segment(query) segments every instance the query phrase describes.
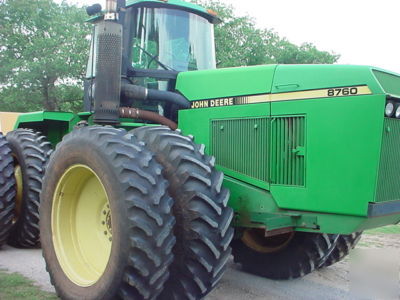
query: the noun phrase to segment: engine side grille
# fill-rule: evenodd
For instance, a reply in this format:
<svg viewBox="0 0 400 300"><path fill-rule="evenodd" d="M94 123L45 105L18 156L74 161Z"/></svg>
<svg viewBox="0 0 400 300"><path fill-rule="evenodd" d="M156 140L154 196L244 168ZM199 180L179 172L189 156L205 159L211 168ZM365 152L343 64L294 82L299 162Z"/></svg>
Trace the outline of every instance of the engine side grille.
<svg viewBox="0 0 400 300"><path fill-rule="evenodd" d="M270 124L270 119L266 117L260 118L231 119L215 120L212 121L212 129L211 154L216 157L216 163L221 166L229 170L239 173L247 177L260 180L266 182L268 181L269 157L268 144Z"/></svg>
<svg viewBox="0 0 400 300"><path fill-rule="evenodd" d="M400 145L400 120L392 118L385 118L380 164L378 176L376 199L376 202L381 202L400 199L400 186L399 182L400 178L399 176L400 168L400 157L399 153Z"/></svg>
<svg viewBox="0 0 400 300"><path fill-rule="evenodd" d="M272 147L271 152L271 183L274 184L298 186L304 186L305 182L305 118L302 116L286 117L277 117L272 119L271 134L271 143Z"/></svg>

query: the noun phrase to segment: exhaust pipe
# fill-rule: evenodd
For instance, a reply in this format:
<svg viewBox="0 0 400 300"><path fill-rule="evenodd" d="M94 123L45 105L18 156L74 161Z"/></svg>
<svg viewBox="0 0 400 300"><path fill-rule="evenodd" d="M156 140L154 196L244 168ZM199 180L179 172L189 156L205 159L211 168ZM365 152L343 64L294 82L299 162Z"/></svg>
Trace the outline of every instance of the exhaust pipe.
<svg viewBox="0 0 400 300"><path fill-rule="evenodd" d="M106 0L106 4L105 11L104 20L116 20L118 19L117 10L117 0Z"/></svg>
<svg viewBox="0 0 400 300"><path fill-rule="evenodd" d="M116 13L117 11L117 0L106 0L106 5L105 9L106 13Z"/></svg>
<svg viewBox="0 0 400 300"><path fill-rule="evenodd" d="M122 25L117 23L118 17L118 6L117 0L106 0L106 10L103 21L98 24L97 47L96 76L96 87L94 95L94 122L100 124L119 124L119 115L121 80L122 48Z"/></svg>

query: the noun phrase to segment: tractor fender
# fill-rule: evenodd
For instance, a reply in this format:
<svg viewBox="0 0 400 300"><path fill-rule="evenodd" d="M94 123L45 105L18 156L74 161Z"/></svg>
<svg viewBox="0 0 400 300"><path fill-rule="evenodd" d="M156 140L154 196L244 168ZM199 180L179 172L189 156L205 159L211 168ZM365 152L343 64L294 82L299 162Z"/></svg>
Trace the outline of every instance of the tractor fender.
<svg viewBox="0 0 400 300"><path fill-rule="evenodd" d="M74 126L80 121L88 118L90 114L77 114L69 112L58 112L38 111L40 112L24 113L20 114L16 120L14 126L14 130L20 128L27 128L35 130L40 132L47 137L47 138L52 144L54 146L61 141L62 137L69 132L73 130Z"/></svg>

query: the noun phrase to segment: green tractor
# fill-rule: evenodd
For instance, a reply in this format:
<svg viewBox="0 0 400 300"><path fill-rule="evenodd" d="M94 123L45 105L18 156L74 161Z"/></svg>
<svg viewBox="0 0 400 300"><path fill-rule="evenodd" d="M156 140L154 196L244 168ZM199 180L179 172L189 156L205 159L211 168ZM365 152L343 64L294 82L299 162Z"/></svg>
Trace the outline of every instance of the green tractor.
<svg viewBox="0 0 400 300"><path fill-rule="evenodd" d="M272 279L287 279L299 277L343 259L358 241L363 230L398 223L400 219L400 162L397 151L400 146L400 75L368 66L318 65L270 65L238 68L216 69L213 27L219 20L215 12L180 0L107 0L104 12L98 4L87 9L94 27L85 83L84 111L77 114L66 112L34 112L20 115L12 132L0 140L0 178L2 185L0 192L0 243L7 239L15 246L32 247L41 243L48 271L59 296L64 299L197 299L205 297L217 284L223 275L231 253L244 270Z"/></svg>

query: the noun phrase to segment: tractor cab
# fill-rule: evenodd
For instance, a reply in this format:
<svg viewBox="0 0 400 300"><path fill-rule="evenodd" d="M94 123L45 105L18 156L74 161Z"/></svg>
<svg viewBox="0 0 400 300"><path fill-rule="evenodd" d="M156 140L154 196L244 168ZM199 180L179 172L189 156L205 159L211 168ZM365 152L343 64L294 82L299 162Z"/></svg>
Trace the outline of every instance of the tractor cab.
<svg viewBox="0 0 400 300"><path fill-rule="evenodd" d="M118 22L123 26L122 75L129 77L141 78L144 80L135 80L144 86L164 90L172 89L168 85L169 79L176 79L177 72L200 70L216 69L216 63L213 25L221 21L212 10L207 10L194 4L176 0L169 1L153 0L127 1L126 7L119 14ZM88 20L94 24L90 52L86 75L86 79L93 79L96 74L95 64L97 55L98 25L105 17L101 12L101 6L97 5L94 9L89 6L88 13L95 16Z"/></svg>
<svg viewBox="0 0 400 300"><path fill-rule="evenodd" d="M120 74L124 83L124 80L147 89L163 91L175 91L176 79L179 72L215 69L216 65L214 34L214 24L221 22L214 11L203 8L197 5L179 0L136 0L127 2L125 6L118 7L120 1L116 1L118 17L115 21L121 27L121 67ZM87 9L88 14L92 16L90 20L94 25L85 81L85 111L93 111L96 87L100 81L96 73L99 54L99 36L105 32L102 26L109 16L101 11L101 5L95 5ZM134 106L158 113L171 119L176 119L176 108L154 101L146 103L134 97L121 97L121 106L130 107ZM104 52L106 58L115 59L115 55ZM116 69L109 65L115 75L108 77L116 79ZM113 65L120 64L115 61Z"/></svg>
<svg viewBox="0 0 400 300"><path fill-rule="evenodd" d="M129 55L131 66L135 69L145 70L149 69L177 71L187 71L212 69L216 68L213 29L213 25L205 18L194 13L174 8L154 7L144 7L140 7L131 9L132 19L129 25L131 27L132 39Z"/></svg>

